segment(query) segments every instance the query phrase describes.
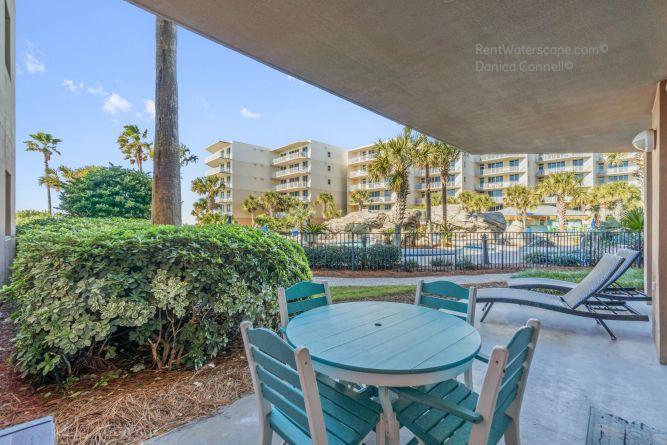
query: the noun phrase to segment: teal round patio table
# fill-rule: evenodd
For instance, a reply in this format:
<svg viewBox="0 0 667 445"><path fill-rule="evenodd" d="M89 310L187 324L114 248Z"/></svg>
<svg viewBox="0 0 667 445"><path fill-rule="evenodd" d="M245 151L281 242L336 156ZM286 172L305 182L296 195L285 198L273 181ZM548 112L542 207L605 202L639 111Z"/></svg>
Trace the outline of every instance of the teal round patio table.
<svg viewBox="0 0 667 445"><path fill-rule="evenodd" d="M398 443L398 425L392 411L387 387L420 386L455 378L470 367L481 346L481 339L477 330L465 321L448 313L416 305L386 302L351 302L322 306L297 315L289 322L285 333L287 341L294 347L304 346L309 349L315 370L335 379L378 387L380 400L388 423L386 432L390 443Z"/></svg>

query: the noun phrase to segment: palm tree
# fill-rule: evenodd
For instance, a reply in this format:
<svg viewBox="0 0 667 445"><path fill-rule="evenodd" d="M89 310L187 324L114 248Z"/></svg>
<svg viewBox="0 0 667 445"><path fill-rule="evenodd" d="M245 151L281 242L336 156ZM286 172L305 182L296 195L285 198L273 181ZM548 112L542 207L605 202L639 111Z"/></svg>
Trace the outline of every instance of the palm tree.
<svg viewBox="0 0 667 445"><path fill-rule="evenodd" d="M49 163L54 154L61 154L57 147L61 140L54 137L50 134L42 132L29 135L31 139L23 143L26 145L26 151L33 151L41 153L43 155L44 177L48 177L50 168ZM51 187L48 182L44 182L39 185L45 185L47 189L48 212L52 215L52 210Z"/></svg>
<svg viewBox="0 0 667 445"><path fill-rule="evenodd" d="M155 153L153 171L152 200L152 223L159 224L181 225L181 203L180 146L178 132L178 93L176 69L177 47L177 28L174 23L158 16L156 20L156 62L155 127Z"/></svg>
<svg viewBox="0 0 667 445"><path fill-rule="evenodd" d="M605 211L607 204L602 187L598 186L599 187L593 187L583 192L572 201L573 205L581 208L589 212L592 216L595 227L599 227L602 219L602 215Z"/></svg>
<svg viewBox="0 0 667 445"><path fill-rule="evenodd" d="M626 182L619 181L605 184L600 187L605 200L612 213L613 218L619 223L622 219L624 213L627 208L638 208L641 204L641 193L639 188Z"/></svg>
<svg viewBox="0 0 667 445"><path fill-rule="evenodd" d="M367 190L357 190L352 192L350 196L351 201L358 205L359 210L363 210L365 203L369 201L370 197L370 192Z"/></svg>
<svg viewBox="0 0 667 445"><path fill-rule="evenodd" d="M136 164L139 172L143 172L143 163L147 160L150 153L152 152L151 143L146 140L148 134L148 130L141 131L137 125L129 124L131 125L125 125L122 132L117 139L119 147L124 156L124 159L129 160L132 165Z"/></svg>
<svg viewBox="0 0 667 445"><path fill-rule="evenodd" d="M407 203L407 199L409 192L410 171L418 144L418 140L414 137L411 128L405 127L402 133L393 138L386 141L379 140L372 148L377 152L376 158L370 163L368 170L369 176L371 181L379 181L383 179L387 180L391 189L397 196L397 221L398 225L402 226L404 222Z"/></svg>
<svg viewBox="0 0 667 445"><path fill-rule="evenodd" d="M251 225L254 226L254 213L259 210L263 208L261 201L256 196L251 194L244 200L243 205L244 210L250 214L251 218Z"/></svg>
<svg viewBox="0 0 667 445"><path fill-rule="evenodd" d="M451 163L455 162L462 156L463 152L459 149L451 145L441 141L431 141L427 143L430 145L434 164L440 169L441 181L441 195L443 198L441 199L442 215L442 226L446 231L447 223L447 185Z"/></svg>
<svg viewBox="0 0 667 445"><path fill-rule="evenodd" d="M38 178L39 185L46 186L55 191L60 192L65 185L65 182L60 177L57 171L53 169L49 168L46 173L42 176Z"/></svg>
<svg viewBox="0 0 667 445"><path fill-rule="evenodd" d="M191 187L192 191L202 196L206 201L206 209L209 213L213 213L220 205L216 202L216 197L222 193L226 188L223 176L213 175L209 176L200 177L193 179Z"/></svg>
<svg viewBox="0 0 667 445"><path fill-rule="evenodd" d="M567 198L571 198L572 202L576 203L581 193L583 192L580 178L575 172L563 172L546 176L544 180L538 185L538 193L541 198L548 196L554 196L556 200L556 212L558 220L558 227L561 232L565 229L565 224L566 212L568 204Z"/></svg>
<svg viewBox="0 0 667 445"><path fill-rule="evenodd" d="M330 219L340 215L340 211L336 209L334 197L331 193L323 192L325 193L319 193L314 203L322 206L322 214L325 219Z"/></svg>
<svg viewBox="0 0 667 445"><path fill-rule="evenodd" d="M424 169L424 178L426 218L427 223L430 223L432 219L431 210L432 203L431 188L431 169L437 160L435 156L434 144L430 143L424 135L418 135L415 139L416 147L413 158L413 164L415 167Z"/></svg>
<svg viewBox="0 0 667 445"><path fill-rule="evenodd" d="M269 217L273 218L276 211L278 211L283 201L283 197L280 193L273 191L268 191L260 195L259 199L262 206L268 213Z"/></svg>
<svg viewBox="0 0 667 445"><path fill-rule="evenodd" d="M513 185L504 190L503 203L506 207L513 208L517 216L521 216L522 223L524 230L527 226L527 211L536 207L539 203L539 198L536 194L533 189L523 185Z"/></svg>
<svg viewBox="0 0 667 445"><path fill-rule="evenodd" d="M471 213L478 213L487 211L496 205L496 204L488 194L469 191L463 191L456 197L464 211Z"/></svg>

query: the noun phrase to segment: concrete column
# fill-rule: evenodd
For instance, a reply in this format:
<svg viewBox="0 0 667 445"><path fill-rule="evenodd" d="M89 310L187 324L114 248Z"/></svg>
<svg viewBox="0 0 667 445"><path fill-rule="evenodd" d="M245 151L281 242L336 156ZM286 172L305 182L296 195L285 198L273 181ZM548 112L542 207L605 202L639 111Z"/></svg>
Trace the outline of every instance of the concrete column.
<svg viewBox="0 0 667 445"><path fill-rule="evenodd" d="M658 83L657 90L652 112L652 126L656 133L656 147L650 157L650 193L651 204L647 215L650 219L650 248L651 261L650 268L652 280L653 310L653 332L660 363L667 364L667 89L667 79ZM665 277L661 277L661 271L665 273Z"/></svg>

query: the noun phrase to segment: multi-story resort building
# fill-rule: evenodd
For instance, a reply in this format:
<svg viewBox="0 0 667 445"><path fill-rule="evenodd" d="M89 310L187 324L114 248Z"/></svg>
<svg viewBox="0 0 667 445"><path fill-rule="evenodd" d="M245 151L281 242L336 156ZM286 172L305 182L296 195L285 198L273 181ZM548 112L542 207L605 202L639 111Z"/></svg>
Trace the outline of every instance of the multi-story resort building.
<svg viewBox="0 0 667 445"><path fill-rule="evenodd" d="M295 197L307 203L315 201L320 193L330 193L341 209L345 212L347 166L345 149L316 141L308 140L291 143L271 151L273 171L271 175L274 182L273 190Z"/></svg>
<svg viewBox="0 0 667 445"><path fill-rule="evenodd" d="M219 141L206 148L211 154L204 160L208 168L205 175L219 175L223 177L227 188L218 198L221 214L232 216L238 223L249 224L251 220L250 214L244 210L243 204L249 195L257 196L270 190L293 196L305 202L313 202L319 193L331 193L336 203L345 211L346 176L346 154L344 149L315 141L300 141L275 149L234 141Z"/></svg>
<svg viewBox="0 0 667 445"><path fill-rule="evenodd" d="M273 185L271 177L273 170L272 162L273 156L270 149L263 147L235 141L218 141L205 149L213 154L204 159L208 168L205 175L219 175L223 177L227 188L218 198L218 202L221 206L221 213L226 216L231 216L238 222L242 224L250 224L250 216L243 208L243 203L248 196L252 194L257 196L267 190L271 190Z"/></svg>
<svg viewBox="0 0 667 445"><path fill-rule="evenodd" d="M479 192L488 194L494 201L501 203L504 193L504 189L514 185L534 185L536 181L535 166L534 160L536 155L524 154L491 154L487 155L475 156L475 167L473 173L473 178L475 182L475 190Z"/></svg>
<svg viewBox="0 0 667 445"><path fill-rule="evenodd" d="M209 169L206 174L222 174L229 189L220 197L223 215L231 215L239 223L250 223L250 216L243 208L243 201L251 194L258 195L269 190L291 195L305 202L312 203L320 193L331 193L341 209L348 212L359 210L359 206L351 197L356 190L367 190L370 198L363 206L371 211L391 211L397 199L386 179L371 181L367 170L377 154L372 144L348 150L312 140L296 142L274 149L238 142L218 142L206 148L212 155L205 159ZM633 154L627 154L614 164L610 163L604 155L593 153L526 154L502 154L470 155L465 153L455 162L451 163L447 185L449 196L455 196L465 190L472 190L489 195L501 209L505 189L514 185L535 186L548 175L564 172L574 172L581 178L584 188L615 181L624 181L637 184L638 165ZM425 169L412 168L409 184L408 206L425 204ZM429 173L432 191L439 192L442 179L440 169L433 167ZM553 199L547 197L544 204L553 204Z"/></svg>

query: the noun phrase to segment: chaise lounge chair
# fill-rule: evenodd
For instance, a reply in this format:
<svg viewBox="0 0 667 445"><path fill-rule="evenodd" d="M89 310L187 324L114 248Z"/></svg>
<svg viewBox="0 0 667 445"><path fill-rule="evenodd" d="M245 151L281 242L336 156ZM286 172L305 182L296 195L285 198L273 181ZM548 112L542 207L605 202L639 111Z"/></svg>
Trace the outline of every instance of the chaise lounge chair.
<svg viewBox="0 0 667 445"><path fill-rule="evenodd" d="M615 299L627 301L651 301L651 298L639 290L622 287L615 282L632 266L641 252L635 250L622 248L618 250L615 254L623 258L624 260L620 267L613 273L609 272L609 277L599 294L610 299ZM514 289L537 290L553 290L561 292L568 292L577 286L577 283L555 279L530 277L528 278L518 278L508 280L508 287Z"/></svg>
<svg viewBox="0 0 667 445"><path fill-rule="evenodd" d="M606 320L625 321L649 321L648 316L639 313L629 306L625 300L609 297L599 292L605 288L610 277L620 268L624 261L622 257L606 253L589 274L579 283L566 293L562 295L557 295L520 289L506 288L483 288L477 290L477 302L486 303L483 309L483 315L480 321L484 321L494 304L499 303L516 304L536 307L579 317L592 318L605 329L612 339L617 338L605 322Z"/></svg>

